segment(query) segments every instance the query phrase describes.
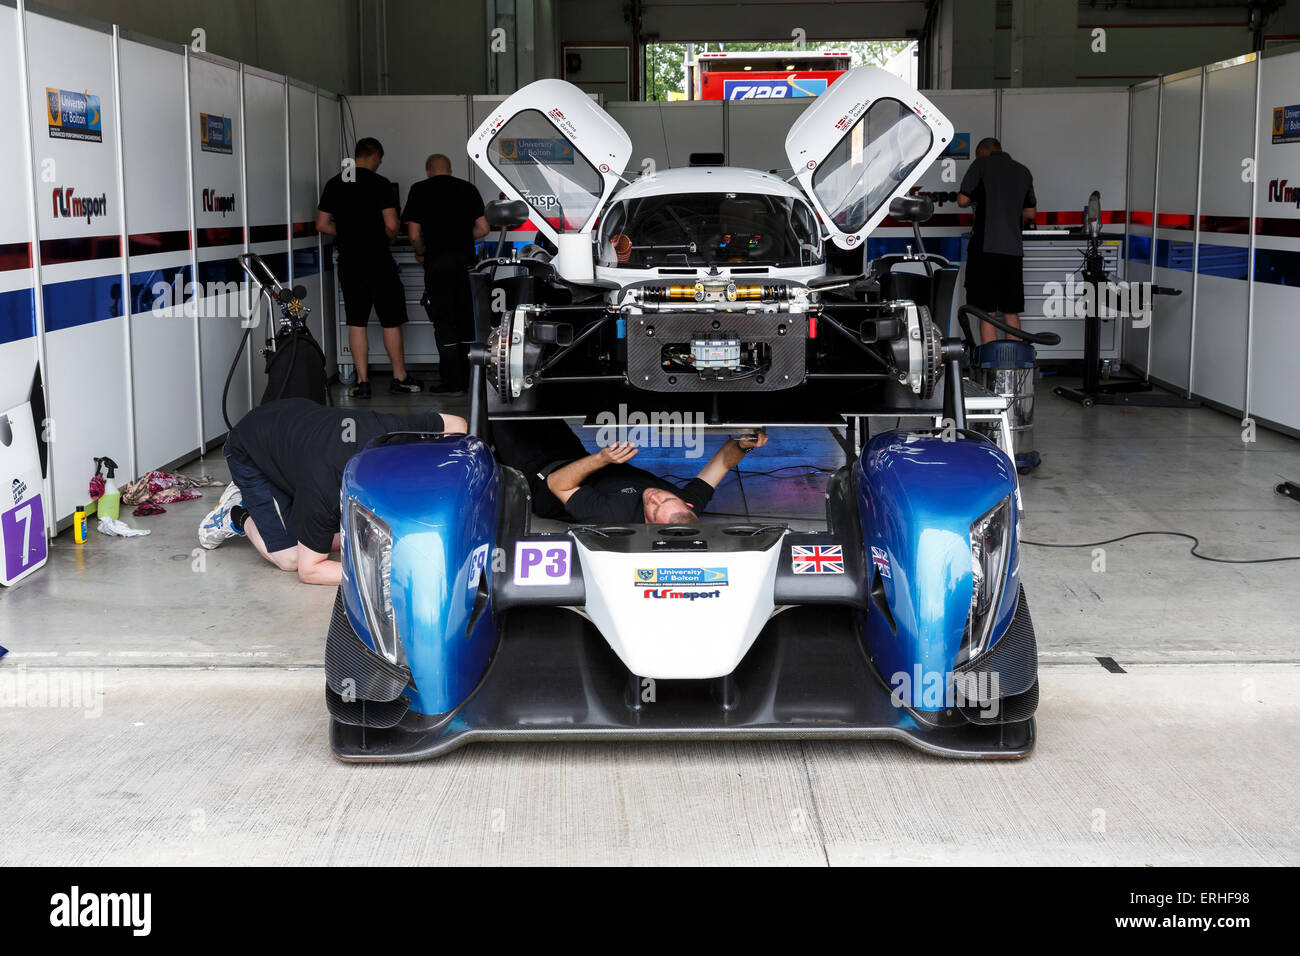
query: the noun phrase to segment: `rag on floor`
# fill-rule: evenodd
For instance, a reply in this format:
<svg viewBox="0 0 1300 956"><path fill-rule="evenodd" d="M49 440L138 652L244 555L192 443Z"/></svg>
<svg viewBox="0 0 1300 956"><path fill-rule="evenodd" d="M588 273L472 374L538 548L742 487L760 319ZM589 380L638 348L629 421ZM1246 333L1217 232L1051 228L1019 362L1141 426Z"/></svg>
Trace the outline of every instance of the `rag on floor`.
<svg viewBox="0 0 1300 956"><path fill-rule="evenodd" d="M137 506L132 515L141 516L165 513L163 505L202 497L202 493L194 489L201 487L220 486L223 482L208 476L194 476L158 471L152 471L146 475L121 487L122 504Z"/></svg>

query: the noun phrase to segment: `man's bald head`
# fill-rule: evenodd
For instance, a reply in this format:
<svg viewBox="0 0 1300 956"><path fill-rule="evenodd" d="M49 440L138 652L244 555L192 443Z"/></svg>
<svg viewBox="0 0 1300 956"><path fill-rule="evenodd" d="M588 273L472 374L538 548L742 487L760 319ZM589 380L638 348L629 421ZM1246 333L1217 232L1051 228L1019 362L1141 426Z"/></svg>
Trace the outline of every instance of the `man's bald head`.
<svg viewBox="0 0 1300 956"><path fill-rule="evenodd" d="M450 175L452 171L451 163L447 155L436 153L431 155L427 158L425 167L427 176L444 175Z"/></svg>

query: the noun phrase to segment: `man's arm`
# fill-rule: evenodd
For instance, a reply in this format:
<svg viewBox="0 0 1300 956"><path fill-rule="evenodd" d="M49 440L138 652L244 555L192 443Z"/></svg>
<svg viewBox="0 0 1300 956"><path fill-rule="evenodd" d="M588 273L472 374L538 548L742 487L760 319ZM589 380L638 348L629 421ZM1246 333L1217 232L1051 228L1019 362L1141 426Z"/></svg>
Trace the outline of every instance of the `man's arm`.
<svg viewBox="0 0 1300 956"><path fill-rule="evenodd" d="M400 229L400 225L397 207L388 207L383 210L383 216L387 238L390 242L398 236Z"/></svg>
<svg viewBox="0 0 1300 956"><path fill-rule="evenodd" d="M638 449L632 444L624 442L611 445L594 454L575 460L551 473L547 478L547 487L562 503L566 503L578 489L586 478L607 464L624 463L636 455Z"/></svg>
<svg viewBox="0 0 1300 956"><path fill-rule="evenodd" d="M1031 181L1023 201L1022 218L1024 222L1031 223L1035 221L1037 200L1035 192Z"/></svg>
<svg viewBox="0 0 1300 956"><path fill-rule="evenodd" d="M337 235L336 225L331 213L318 209L316 217L316 228L318 233L333 236Z"/></svg>
<svg viewBox="0 0 1300 956"><path fill-rule="evenodd" d="M963 177L958 189L957 203L960 208L969 208L973 203L973 197L981 181L983 164L980 157L977 158L971 163Z"/></svg>
<svg viewBox="0 0 1300 956"><path fill-rule="evenodd" d="M308 584L325 585L337 587L341 584L342 562L331 560L329 555L316 552L299 542L297 546L298 560L298 574L301 581Z"/></svg>
<svg viewBox="0 0 1300 956"><path fill-rule="evenodd" d="M491 232L491 228L484 216L479 216L476 220L473 226L473 237L475 240L480 239L487 235Z"/></svg>
<svg viewBox="0 0 1300 956"><path fill-rule="evenodd" d="M753 439L729 439L714 455L696 477L716 489L727 473L739 463L748 452L767 443L768 437L764 430L759 429Z"/></svg>
<svg viewBox="0 0 1300 956"><path fill-rule="evenodd" d="M425 249L422 238L422 226L417 222L408 221L407 226L408 237L416 254L417 259L422 260L425 253Z"/></svg>

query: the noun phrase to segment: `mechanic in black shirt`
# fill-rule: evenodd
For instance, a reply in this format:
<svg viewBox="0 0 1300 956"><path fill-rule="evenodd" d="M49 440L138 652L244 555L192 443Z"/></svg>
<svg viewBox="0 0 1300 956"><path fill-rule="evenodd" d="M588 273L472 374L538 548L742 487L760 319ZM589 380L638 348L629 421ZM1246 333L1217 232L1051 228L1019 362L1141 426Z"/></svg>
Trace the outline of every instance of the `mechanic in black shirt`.
<svg viewBox="0 0 1300 956"><path fill-rule="evenodd" d="M728 439L695 478L682 487L627 463L639 450L633 445L622 441L589 455L579 438L562 419L493 422L493 434L498 460L520 470L528 480L534 512L539 516L585 524L645 523L650 524L696 524L722 478L752 449L767 444L768 436L760 428L753 438Z"/></svg>
<svg viewBox="0 0 1300 956"><path fill-rule="evenodd" d="M339 252L339 278L349 330L349 344L357 374L357 383L350 394L357 398L370 398L372 393L369 380L367 327L372 308L380 320L384 346L392 365L393 377L388 391L398 394L422 391L422 384L408 376L404 361L402 325L406 322L405 291L389 246L399 231L397 189L377 171L383 159L383 148L377 139L366 137L357 141L354 153L355 168L344 171L327 181L318 204L316 224L319 233L334 236Z"/></svg>
<svg viewBox="0 0 1300 956"><path fill-rule="evenodd" d="M425 294L423 303L434 328L439 357L441 384L431 391L446 393L464 392L468 386L469 370L465 343L473 340L473 310L468 273L475 260L474 242L490 232L481 196L474 185L453 175L450 160L444 154L431 154L426 161L426 180L412 184L402 218L407 224L408 236L425 270Z"/></svg>
<svg viewBox="0 0 1300 956"><path fill-rule="evenodd" d="M295 571L304 583L339 586L342 566L329 555L339 549L340 497L343 470L351 457L373 440L388 432L404 430L443 433L465 433L467 423L460 417L435 413L391 414L323 406L302 397L271 401L252 410L233 427L223 450L233 479L199 528L199 540L204 547L212 550L232 535L245 535L261 555L282 570Z"/></svg>
<svg viewBox="0 0 1300 956"><path fill-rule="evenodd" d="M965 289L967 303L990 314L1001 313L1005 322L1019 329L1024 303L1022 226L1035 220L1037 203L1031 171L1005 152L996 138L986 137L977 144L975 160L969 166L962 180L957 199L959 208L975 207L972 233L967 252ZM991 323L981 322L981 343L993 341L998 335Z"/></svg>

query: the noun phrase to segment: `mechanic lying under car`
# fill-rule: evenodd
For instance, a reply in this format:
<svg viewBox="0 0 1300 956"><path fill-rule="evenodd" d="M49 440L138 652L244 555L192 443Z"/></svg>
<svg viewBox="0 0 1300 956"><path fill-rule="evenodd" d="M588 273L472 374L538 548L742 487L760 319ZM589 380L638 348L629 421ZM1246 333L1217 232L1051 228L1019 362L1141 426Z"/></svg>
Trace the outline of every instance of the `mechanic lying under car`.
<svg viewBox="0 0 1300 956"><path fill-rule="evenodd" d="M683 487L627 463L639 451L634 445L622 441L589 455L579 438L562 419L493 422L493 433L498 460L522 471L529 483L534 513L541 517L584 524L625 523L670 524L695 524L724 477L748 452L767 443L768 435L760 428L752 438L728 439L696 476Z"/></svg>
<svg viewBox="0 0 1300 956"><path fill-rule="evenodd" d="M215 508L205 517L198 532L201 545L207 549L217 548L228 537L244 535L265 558L281 570L295 571L304 583L337 586L341 583L341 563L329 559L340 547L340 495L343 471L349 459L373 440L389 432L406 431L464 434L468 428L463 418L435 413L387 414L348 408L325 407L302 397L269 402L250 411L233 428L223 448L232 478Z"/></svg>

